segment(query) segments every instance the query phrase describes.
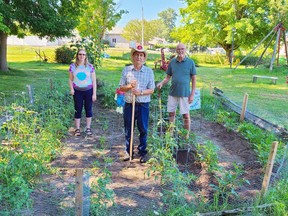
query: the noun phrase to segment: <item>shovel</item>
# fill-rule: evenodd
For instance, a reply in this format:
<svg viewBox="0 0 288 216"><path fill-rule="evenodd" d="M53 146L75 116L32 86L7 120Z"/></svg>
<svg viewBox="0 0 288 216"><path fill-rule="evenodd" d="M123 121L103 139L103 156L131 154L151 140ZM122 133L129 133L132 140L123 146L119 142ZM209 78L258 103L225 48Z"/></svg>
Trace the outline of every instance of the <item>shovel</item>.
<svg viewBox="0 0 288 216"><path fill-rule="evenodd" d="M129 149L130 157L130 163L132 160L132 156L133 144L134 128L134 123L135 107L135 96L133 93L132 100L132 115L131 126L131 130L130 145L130 151Z"/></svg>
<svg viewBox="0 0 288 216"><path fill-rule="evenodd" d="M159 106L159 112L160 126L160 137L162 137L163 130L163 126L162 121L163 121L162 116L162 106L161 93L161 89L159 89L158 92Z"/></svg>

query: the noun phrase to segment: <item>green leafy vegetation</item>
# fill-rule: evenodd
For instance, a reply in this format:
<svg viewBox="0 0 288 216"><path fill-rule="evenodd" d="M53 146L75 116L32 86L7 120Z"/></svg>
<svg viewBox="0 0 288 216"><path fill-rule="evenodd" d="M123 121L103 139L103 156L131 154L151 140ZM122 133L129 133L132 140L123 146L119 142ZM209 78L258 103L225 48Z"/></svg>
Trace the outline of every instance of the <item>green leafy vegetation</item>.
<svg viewBox="0 0 288 216"><path fill-rule="evenodd" d="M10 105L5 107L3 111L12 116L12 120L4 122L1 128L1 136L2 144L0 148L0 180L1 184L0 197L1 208L3 212L31 206L30 194L34 185L42 174L50 172L47 165L56 155L60 151L61 141L70 125L70 121L66 118L71 115L74 109L71 109L71 100L64 92L59 90L61 85L55 82L52 89L49 85L44 86L35 93L35 101L33 105L29 103L29 97L25 95Z"/></svg>
<svg viewBox="0 0 288 216"><path fill-rule="evenodd" d="M14 117L11 121L7 121L2 128L1 133L4 144L0 148L0 169L1 173L0 178L0 199L5 212L11 209L19 209L32 204L29 198L37 179L40 175L49 171L46 164L55 157L61 146L60 140L64 135L71 123L73 108L71 104L71 98L68 94L68 65L62 65L50 62L42 63L35 59L35 49L21 48L27 57L23 61L21 52L18 53L20 61L17 61L17 48L11 49L10 62L11 69L8 73L0 72L0 77L6 82L1 82L0 89L1 93L0 114L7 113ZM209 95L209 86L210 82L221 89L234 101L241 104L243 93L248 92L250 96L249 109L265 113L265 117L278 124L287 126L287 113L283 112L286 97L285 80L287 72L286 68L277 68L272 73L265 68L259 69L249 69L230 70L221 66L217 67L206 66L198 68L198 86L201 90L202 109L194 112L193 116L199 114L212 121L216 121L226 126L228 131L238 131L250 142L262 164L266 163L272 142L279 139L274 134L266 132L247 122L240 123L237 115L223 108L215 98ZM209 172L215 174L215 182L211 186L215 195L212 203L208 203L201 197L197 197L188 189L191 183L198 177L181 171L172 155L184 144L167 133L162 138L156 131L152 131L148 141L154 144L151 150L153 154L146 174L150 176L154 173L156 180L160 180L164 189L161 195L161 199L165 205L156 213L164 215L187 215L198 212L216 211L234 207L229 204L230 199L237 200L236 189L249 183L241 177L243 170L240 165L234 164L232 169L226 170L218 165L217 146L209 140L203 146L195 142L195 137L191 134L191 139L197 148L198 160L206 164ZM106 51L112 56L108 59L104 59L102 65L96 72L100 88L98 92L101 96L99 98L104 106L112 110L116 107L114 98L123 67L129 62L129 50L121 50L111 49ZM107 142L106 137L99 137L100 145L98 151L99 160L104 161L104 168L98 160L93 163L99 176L93 187L94 196L92 202L92 211L97 215L105 215L109 206L113 204L113 191L106 189L112 178L108 167L112 164L111 159L102 156ZM275 203L274 212L280 215L287 211L287 178L282 178L270 188L264 199L258 200L254 204L265 203ZM277 85L272 85L266 81L252 82L252 76L255 72L260 75L276 74L279 78ZM29 104L29 99L25 90L27 84L32 84L36 89L42 89L42 91L35 91L35 101L34 105ZM160 82L165 76L165 72L155 69L155 80ZM284 153L284 142L280 141L276 164ZM158 127L161 123L166 128L167 112L163 113L162 120L155 122ZM151 106L158 106L157 90L154 91ZM181 136L186 136L186 131L175 125L174 130ZM3 105L3 96L14 98L8 106ZM158 54L154 53L146 64L152 68L154 60ZM162 89L161 95L163 104L166 104L167 92ZM103 128L109 128L103 116ZM151 113L152 117L157 118L156 113ZM188 202L191 196L195 202ZM24 199L18 200L19 195ZM157 130L156 126L152 129ZM271 103L267 102L268 98Z"/></svg>

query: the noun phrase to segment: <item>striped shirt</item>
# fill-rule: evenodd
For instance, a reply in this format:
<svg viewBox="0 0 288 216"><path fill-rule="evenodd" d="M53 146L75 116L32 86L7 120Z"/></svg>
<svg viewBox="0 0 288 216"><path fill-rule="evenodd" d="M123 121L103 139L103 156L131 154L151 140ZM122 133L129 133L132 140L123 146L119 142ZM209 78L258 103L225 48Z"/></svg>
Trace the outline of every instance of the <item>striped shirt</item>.
<svg viewBox="0 0 288 216"><path fill-rule="evenodd" d="M155 87L154 74L152 69L143 65L140 71L136 71L133 64L125 67L122 72L122 76L120 80L119 86L121 86L128 85L130 82L129 78L130 79L129 75L132 73L133 78L131 79L136 79L137 81L137 86L136 88L140 90L153 89L153 91ZM146 103L151 101L151 95L149 94L150 95L136 96L136 103ZM126 92L125 93L125 102L130 103L132 103L132 91L130 90Z"/></svg>

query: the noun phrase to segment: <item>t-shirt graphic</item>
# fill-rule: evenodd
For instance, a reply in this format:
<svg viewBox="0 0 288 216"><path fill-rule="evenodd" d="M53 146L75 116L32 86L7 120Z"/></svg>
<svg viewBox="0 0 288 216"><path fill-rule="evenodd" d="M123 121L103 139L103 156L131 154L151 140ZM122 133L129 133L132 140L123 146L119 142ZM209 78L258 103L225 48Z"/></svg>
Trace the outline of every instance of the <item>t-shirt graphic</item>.
<svg viewBox="0 0 288 216"><path fill-rule="evenodd" d="M75 65L71 65L70 71L72 72L74 77L73 84L74 88L81 90L87 90L92 88L93 87L92 83L91 74L94 70L93 67L94 66L88 65L86 67L83 65L81 65L76 68Z"/></svg>

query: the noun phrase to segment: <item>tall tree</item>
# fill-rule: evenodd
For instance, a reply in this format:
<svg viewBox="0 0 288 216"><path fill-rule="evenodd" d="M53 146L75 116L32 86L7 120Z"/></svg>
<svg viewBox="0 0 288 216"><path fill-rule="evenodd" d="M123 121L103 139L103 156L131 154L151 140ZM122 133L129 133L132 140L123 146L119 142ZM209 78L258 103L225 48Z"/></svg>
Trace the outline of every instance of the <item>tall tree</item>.
<svg viewBox="0 0 288 216"><path fill-rule="evenodd" d="M159 13L158 14L158 15L162 21L164 25L164 29L162 29L161 34L162 37L166 39L166 40L171 42L172 38L171 38L170 34L175 27L176 27L176 23L177 17L178 16L174 9L170 8L167 8L169 9L163 11Z"/></svg>
<svg viewBox="0 0 288 216"><path fill-rule="evenodd" d="M7 58L7 39L8 35L15 35L22 37L28 32L41 37L47 37L50 39L54 39L58 37L70 36L78 21L78 15L82 7L82 0L0 0L0 13L3 17L2 22L0 20L0 70L4 71L8 71Z"/></svg>
<svg viewBox="0 0 288 216"><path fill-rule="evenodd" d="M85 7L83 11L83 15L80 18L80 23L77 28L81 37L85 38L91 41L92 46L91 49L96 53L94 61L96 68L100 64L100 60L101 54L104 48L103 49L102 43L104 35L107 30L111 30L121 18L123 14L128 12L124 10L117 11L117 4L112 0L85 0Z"/></svg>
<svg viewBox="0 0 288 216"><path fill-rule="evenodd" d="M253 46L266 36L283 18L284 15L287 16L287 7L286 0L269 0L271 1L263 0L183 0L187 3L187 7L180 9L183 25L175 30L172 34L173 38L191 44L195 42L199 45L206 46L214 46L218 45L224 48L228 58L231 56L232 48L233 27L236 30L234 44L234 50L241 46L245 48ZM275 11L281 8L281 14ZM274 16L276 12L278 16Z"/></svg>
<svg viewBox="0 0 288 216"><path fill-rule="evenodd" d="M121 18L123 14L128 13L126 10L123 10L117 11L117 4L113 1L115 0L85 0L85 4L86 6L83 15L80 19L80 23L78 27L77 28L79 31L81 36L84 37L91 36L96 36L96 34L99 39L103 39L104 35L107 30L111 30Z"/></svg>
<svg viewBox="0 0 288 216"><path fill-rule="evenodd" d="M128 22L126 26L124 27L122 36L127 40L130 41L135 41L139 43L142 41L142 20L139 20L135 19L137 20L132 20ZM159 20L153 20L149 21L143 20L144 22L144 30L143 34L144 38L143 37L144 44L146 44L154 37L160 34L161 30L160 32L159 26L162 26L162 21L158 19Z"/></svg>

